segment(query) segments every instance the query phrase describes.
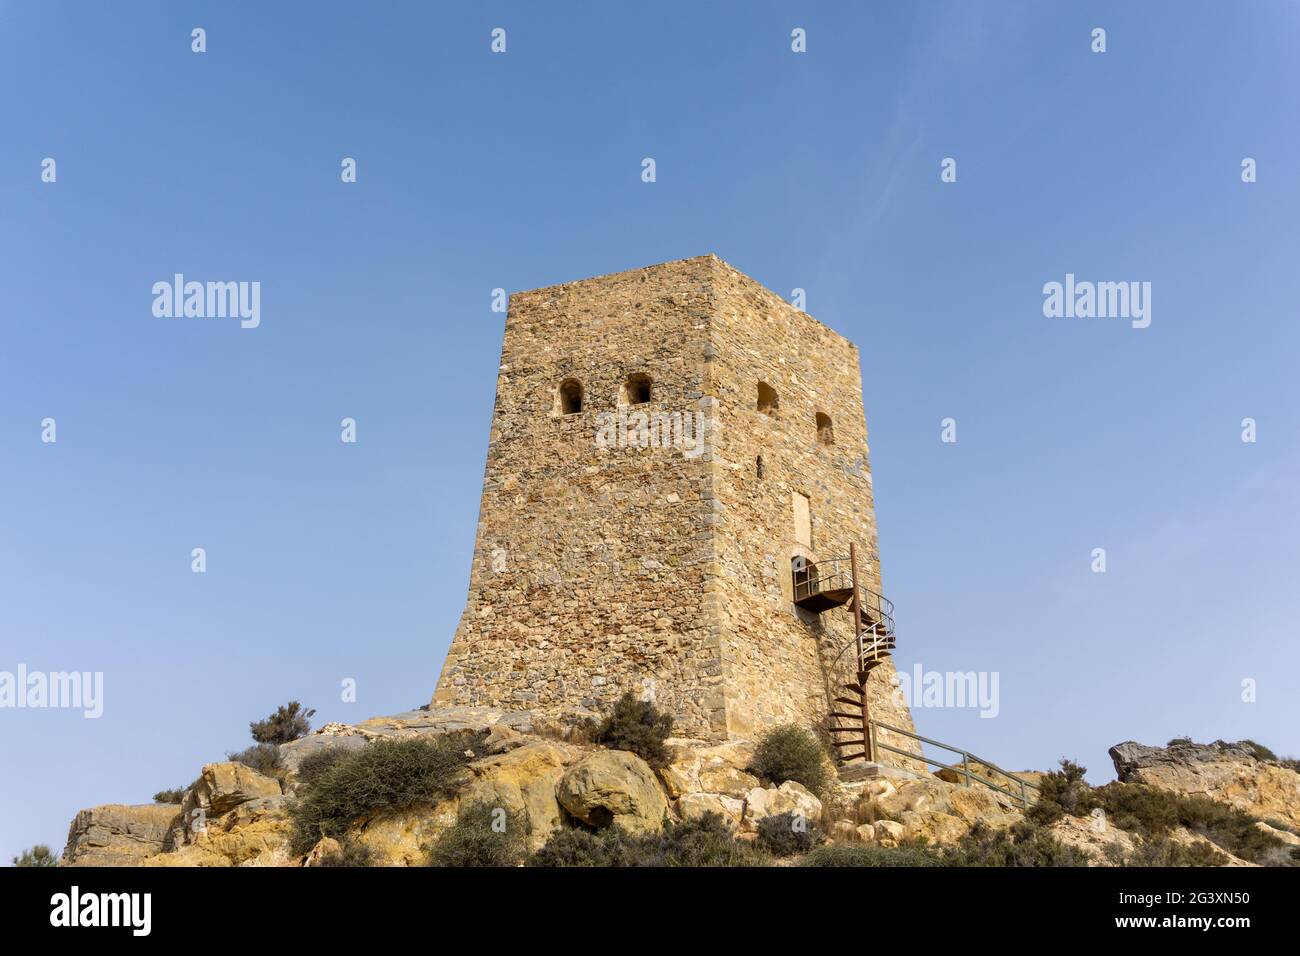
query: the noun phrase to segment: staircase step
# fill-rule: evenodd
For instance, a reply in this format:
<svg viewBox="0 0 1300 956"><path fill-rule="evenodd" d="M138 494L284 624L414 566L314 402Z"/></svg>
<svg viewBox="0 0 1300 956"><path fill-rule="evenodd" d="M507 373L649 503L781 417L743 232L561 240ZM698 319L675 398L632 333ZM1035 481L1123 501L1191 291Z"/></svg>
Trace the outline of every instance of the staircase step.
<svg viewBox="0 0 1300 956"><path fill-rule="evenodd" d="M866 757L865 750L860 752L848 754L841 754L839 758L843 761L853 760L860 757Z"/></svg>
<svg viewBox="0 0 1300 956"><path fill-rule="evenodd" d="M837 697L833 699L836 703L840 703L852 706L859 707L862 702L861 698L853 699L842 697Z"/></svg>
<svg viewBox="0 0 1300 956"><path fill-rule="evenodd" d="M856 740L840 741L832 741L831 745L835 747L860 746L864 746L864 741L860 739ZM850 759L850 758L842 756L842 759Z"/></svg>
<svg viewBox="0 0 1300 956"><path fill-rule="evenodd" d="M849 713L832 712L827 716L834 718L855 719L860 720L862 715Z"/></svg>

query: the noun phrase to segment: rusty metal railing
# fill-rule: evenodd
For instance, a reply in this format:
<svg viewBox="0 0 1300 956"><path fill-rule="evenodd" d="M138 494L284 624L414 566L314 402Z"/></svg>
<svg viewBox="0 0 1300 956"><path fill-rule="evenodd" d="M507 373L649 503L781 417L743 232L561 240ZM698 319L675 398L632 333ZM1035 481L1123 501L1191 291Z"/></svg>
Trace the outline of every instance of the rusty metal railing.
<svg viewBox="0 0 1300 956"><path fill-rule="evenodd" d="M901 735L932 746L958 754L961 758L960 763L948 764L880 742L878 733L875 740L876 747L928 765L952 771L961 775L965 786L978 783L1020 802L1023 809L1030 805L1030 791L1036 798L1040 789L1036 785L964 750L876 720L871 720L874 729ZM1014 791L984 778L970 769L973 762L1006 778L1006 782Z"/></svg>
<svg viewBox="0 0 1300 956"><path fill-rule="evenodd" d="M850 557L835 557L816 562L797 557L792 567L794 602L798 602L819 593L833 591L853 591L853 581ZM865 619L883 626L884 634L894 635L894 604L878 592L859 584L858 590L862 599L862 611ZM871 555L863 560L874 563L875 556Z"/></svg>

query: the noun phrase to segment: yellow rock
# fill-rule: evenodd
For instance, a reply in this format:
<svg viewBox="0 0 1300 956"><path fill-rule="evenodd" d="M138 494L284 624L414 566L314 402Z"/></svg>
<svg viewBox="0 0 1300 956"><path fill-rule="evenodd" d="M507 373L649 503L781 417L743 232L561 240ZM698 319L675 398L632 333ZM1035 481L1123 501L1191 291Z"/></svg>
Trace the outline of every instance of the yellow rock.
<svg viewBox="0 0 1300 956"><path fill-rule="evenodd" d="M676 807L680 816L686 820L698 819L709 813L721 815L733 830L739 827L743 817L745 804L742 799L721 794L700 792L683 794L677 801Z"/></svg>
<svg viewBox="0 0 1300 956"><path fill-rule="evenodd" d="M141 865L147 867L230 867L234 865L227 857L210 849L196 845L190 845L174 851L159 854L142 861Z"/></svg>
<svg viewBox="0 0 1300 956"><path fill-rule="evenodd" d="M71 823L67 845L59 864L65 866L137 866L147 858L162 851L167 834L179 814L180 808L172 804L126 805L113 804L94 807L79 812Z"/></svg>
<svg viewBox="0 0 1300 956"><path fill-rule="evenodd" d="M353 827L349 836L369 848L373 854L372 863L376 866L424 866L429 851L441 833L456 822L457 801L452 799L432 807L382 815Z"/></svg>
<svg viewBox="0 0 1300 956"><path fill-rule="evenodd" d="M1300 827L1300 773L1279 764L1259 759L1246 743L1181 744L1164 748L1150 747L1130 741L1111 747L1110 752L1120 781L1143 784L1186 795L1201 795L1226 803L1263 820L1276 819L1294 827Z"/></svg>
<svg viewBox="0 0 1300 956"><path fill-rule="evenodd" d="M556 795L560 803L569 813L589 824L600 827L616 824L633 833L659 831L668 808L667 801L654 773L644 760L630 752L598 750L590 753L563 775L557 787Z"/></svg>
<svg viewBox="0 0 1300 956"><path fill-rule="evenodd" d="M472 777L461 798L464 803L480 801L504 808L510 812L526 814L530 829L530 844L535 848L542 846L561 823L561 812L556 796L556 788L567 767L582 755L576 747L545 741L537 741L499 754L475 761L468 766Z"/></svg>
<svg viewBox="0 0 1300 956"><path fill-rule="evenodd" d="M901 816L900 822L904 828L904 838L911 840L923 840L931 846L951 845L960 840L970 829L970 824L958 817L939 811L905 811Z"/></svg>

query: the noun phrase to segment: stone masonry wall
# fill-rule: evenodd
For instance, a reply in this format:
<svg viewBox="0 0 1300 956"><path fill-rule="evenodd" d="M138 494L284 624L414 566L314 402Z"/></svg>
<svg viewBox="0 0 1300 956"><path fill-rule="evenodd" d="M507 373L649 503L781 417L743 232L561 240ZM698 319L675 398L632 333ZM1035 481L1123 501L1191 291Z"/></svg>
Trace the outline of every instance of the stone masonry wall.
<svg viewBox="0 0 1300 956"><path fill-rule="evenodd" d="M844 607L813 614L794 606L790 563L797 554L816 563L827 574L830 558L848 555L850 541L857 545L860 584L881 593L873 497L857 347L720 260L711 338L715 358L710 368L710 391L719 399L719 426L714 446L715 490L720 516L715 526L723 573L721 592L727 617L723 630L723 662L728 704L728 732L750 737L781 723L822 724L840 683L848 681L853 670L851 650L842 656L833 674L829 667L853 636L852 614ZM874 671L868 688L871 716L912 731L909 710L893 701L893 666L888 663ZM798 541L792 495L806 495L811 511L811 544ZM764 382L777 392L778 407L769 414L758 409L758 382ZM829 415L834 443L819 441L817 413ZM882 741L902 747L906 739L884 734ZM762 456L763 478L758 477L758 457ZM883 752L884 762L902 762Z"/></svg>
<svg viewBox="0 0 1300 956"><path fill-rule="evenodd" d="M641 372L652 377L652 401L639 410L682 411L700 406L712 268L708 259L688 261L516 294L510 300L467 606L443 668L434 702L524 708L555 719L597 713L625 690L648 691L677 718L681 733L718 737L725 727L717 614L706 610L706 582L713 553L707 518L712 512L711 475L706 461L679 448L596 447L599 412L614 412L628 377ZM556 390L569 377L582 382L585 405L576 415L559 413Z"/></svg>
<svg viewBox="0 0 1300 956"><path fill-rule="evenodd" d="M874 512L856 347L712 255L513 295L510 302L467 606L442 671L433 703L493 705L559 719L598 713L626 689L649 694L677 719L677 734L715 739L753 735L781 723L819 724L848 668L830 675L828 665L852 635L851 615L841 607L815 616L793 606L790 561L796 553L816 561L847 553L850 540L858 544L863 584L880 591ZM596 447L599 412L616 412L630 375L652 378L652 401L625 411L702 412L710 422L708 449L697 455L679 447ZM892 666L876 669L869 689L874 717L911 729L910 714L892 701ZM560 413L556 390L567 377L583 383L585 407L577 414ZM796 491L809 497L812 544L797 542L791 496ZM770 417L756 409L759 380L777 390L780 408ZM834 444L818 442L817 412L831 416ZM764 478L756 477L757 456L764 458Z"/></svg>

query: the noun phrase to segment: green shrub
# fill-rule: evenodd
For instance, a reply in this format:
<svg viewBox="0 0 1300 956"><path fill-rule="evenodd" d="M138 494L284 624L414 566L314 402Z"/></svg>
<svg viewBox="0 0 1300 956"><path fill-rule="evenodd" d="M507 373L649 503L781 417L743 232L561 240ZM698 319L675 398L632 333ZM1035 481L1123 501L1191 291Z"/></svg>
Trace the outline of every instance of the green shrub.
<svg viewBox="0 0 1300 956"><path fill-rule="evenodd" d="M1120 865L1134 867L1161 867L1222 866L1228 864L1228 858L1206 840L1198 840L1191 844L1178 843L1164 834L1143 839L1139 838L1133 851L1121 858Z"/></svg>
<svg viewBox="0 0 1300 956"><path fill-rule="evenodd" d="M1177 799L1179 824L1195 833L1204 836L1231 854L1251 862L1265 864L1272 852L1286 846L1280 838L1257 827L1255 819L1239 809L1200 795L1188 796L1178 795Z"/></svg>
<svg viewBox="0 0 1300 956"><path fill-rule="evenodd" d="M1248 739L1238 741L1238 745L1250 750L1257 759L1271 761L1278 761L1279 759L1275 753L1271 749Z"/></svg>
<svg viewBox="0 0 1300 956"><path fill-rule="evenodd" d="M660 833L645 835L633 841L637 866L668 867L742 867L765 866L770 862L766 853L749 842L736 839L722 817L715 813L708 813L696 819L668 823Z"/></svg>
<svg viewBox="0 0 1300 956"><path fill-rule="evenodd" d="M345 839L340 842L340 847L339 851L327 852L321 856L318 865L322 867L348 867L353 868L373 866L374 852L367 846L355 840Z"/></svg>
<svg viewBox="0 0 1300 956"><path fill-rule="evenodd" d="M1235 746L1245 749L1257 759L1274 763L1300 773L1300 760L1292 757L1281 757L1268 747L1250 739L1244 739L1236 742ZM1171 739L1167 746L1171 747L1180 744L1193 744L1192 739L1185 737ZM1219 744L1225 743L1222 741L1215 741Z"/></svg>
<svg viewBox="0 0 1300 956"><path fill-rule="evenodd" d="M295 700L281 706L267 718L250 723L250 731L254 741L264 744L280 744L287 743L305 736L310 732L310 719L315 713L314 709L302 709L301 704Z"/></svg>
<svg viewBox="0 0 1300 956"><path fill-rule="evenodd" d="M32 867L41 868L58 866L58 855L52 851L48 845L38 844L23 851L20 856L12 858L12 866L17 867Z"/></svg>
<svg viewBox="0 0 1300 956"><path fill-rule="evenodd" d="M1193 741L1191 737L1183 736L1185 737L1177 737L1169 740L1166 746L1169 747L1173 747L1183 745L1193 745Z"/></svg>
<svg viewBox="0 0 1300 956"><path fill-rule="evenodd" d="M241 763L266 776L279 777L283 774L283 762L277 745L266 743L258 743L242 751L228 753L226 758L230 761Z"/></svg>
<svg viewBox="0 0 1300 956"><path fill-rule="evenodd" d="M581 866L626 867L733 867L766 866L771 862L768 854L752 843L736 839L721 816L711 813L694 820L667 823L661 832L631 835L614 826L593 833L580 829L558 830L543 847L527 861L530 866L572 867Z"/></svg>
<svg viewBox="0 0 1300 956"><path fill-rule="evenodd" d="M160 791L154 794L153 799L155 803L162 804L181 804L188 788L175 788Z"/></svg>
<svg viewBox="0 0 1300 956"><path fill-rule="evenodd" d="M808 852L817 842L817 833L814 825L801 815L788 812L766 817L760 820L757 827L757 844L773 855L783 857Z"/></svg>
<svg viewBox="0 0 1300 956"><path fill-rule="evenodd" d="M1069 857L1076 851L1061 844L1045 829L1066 814L1084 818L1100 807L1110 825L1139 837L1138 848L1126 855L1116 847L1107 848L1104 855L1115 864L1137 866L1218 866L1224 862L1221 850L1251 862L1267 865L1291 865L1280 838L1256 826L1255 819L1237 808L1201 795L1187 796L1139 784L1115 782L1093 789L1083 780L1086 769L1069 760L1061 760L1061 770L1047 774L1041 782L1039 800L1027 810L1024 822L1002 835L974 831L959 847L953 859L961 865L1036 866L1080 865ZM1181 827L1204 838L1206 842L1187 844L1168 839L1172 830ZM1251 742L1243 741L1244 746L1259 747Z"/></svg>
<svg viewBox="0 0 1300 956"><path fill-rule="evenodd" d="M1122 846L1118 843L1109 843L1103 847L1101 851L1103 859L1111 864L1112 866L1121 867L1126 865L1126 854Z"/></svg>
<svg viewBox="0 0 1300 956"><path fill-rule="evenodd" d="M306 852L323 836L339 837L353 821L381 812L430 805L454 793L458 771L471 757L465 753L479 748L484 735L461 733L430 739L423 737L382 740L346 754L317 777L305 794L287 804L294 826L291 844L296 853Z"/></svg>
<svg viewBox="0 0 1300 956"><path fill-rule="evenodd" d="M1281 757L1267 747L1250 740L1244 740L1239 743L1249 748L1258 759L1273 762L1292 771L1300 772L1300 759L1292 757Z"/></svg>
<svg viewBox="0 0 1300 956"><path fill-rule="evenodd" d="M801 865L808 867L927 867L943 865L943 860L934 853L921 847L913 846L890 848L869 845L861 846L849 844L831 844L815 848L802 858Z"/></svg>
<svg viewBox="0 0 1300 956"><path fill-rule="evenodd" d="M952 866L975 867L1064 867L1087 866L1091 858L1087 852L1066 845L1045 829L1030 822L1018 823L1007 829L994 829L978 821L970 832L944 854L945 862Z"/></svg>
<svg viewBox="0 0 1300 956"><path fill-rule="evenodd" d="M815 735L796 725L785 725L774 729L762 737L755 751L751 769L755 774L777 784L792 780L801 784L814 794L823 792L829 780L826 750Z"/></svg>
<svg viewBox="0 0 1300 956"><path fill-rule="evenodd" d="M1285 845L1278 837L1257 827L1255 818L1236 808L1201 795L1186 796L1142 785L1115 782L1097 789L1095 793L1112 824L1146 838L1160 838L1176 827L1182 827L1205 838L1225 851L1250 862L1263 863L1280 863L1279 850Z"/></svg>
<svg viewBox="0 0 1300 956"><path fill-rule="evenodd" d="M653 768L660 769L668 764L669 754L664 742L672 733L673 718L658 711L651 702L639 700L629 691L617 700L611 712L599 724L592 735L595 742L610 749L626 750L636 754Z"/></svg>
<svg viewBox="0 0 1300 956"><path fill-rule="evenodd" d="M1027 821L1038 826L1048 826L1066 814L1074 816L1086 816L1098 805L1093 791L1084 778L1086 768L1064 757L1060 762L1061 770L1048 772L1039 783L1038 799L1025 813Z"/></svg>
<svg viewBox="0 0 1300 956"><path fill-rule="evenodd" d="M443 867L492 867L515 866L524 860L528 852L528 824L525 814L512 812L485 802L476 802L462 805L459 809L456 823L441 834L430 851L429 865Z"/></svg>
<svg viewBox="0 0 1300 956"><path fill-rule="evenodd" d="M527 861L527 866L538 867L628 867L636 865L636 844L619 826L611 826L595 832L583 829L567 828L557 830L543 847L534 853Z"/></svg>
<svg viewBox="0 0 1300 956"><path fill-rule="evenodd" d="M1179 824L1178 802L1175 794L1140 784L1126 784L1115 782L1099 788L1094 792L1110 823L1119 829L1149 836L1163 835Z"/></svg>
<svg viewBox="0 0 1300 956"><path fill-rule="evenodd" d="M345 747L336 745L320 749L307 755L300 761L296 774L298 782L305 787L311 787L328 771L354 751Z"/></svg>

